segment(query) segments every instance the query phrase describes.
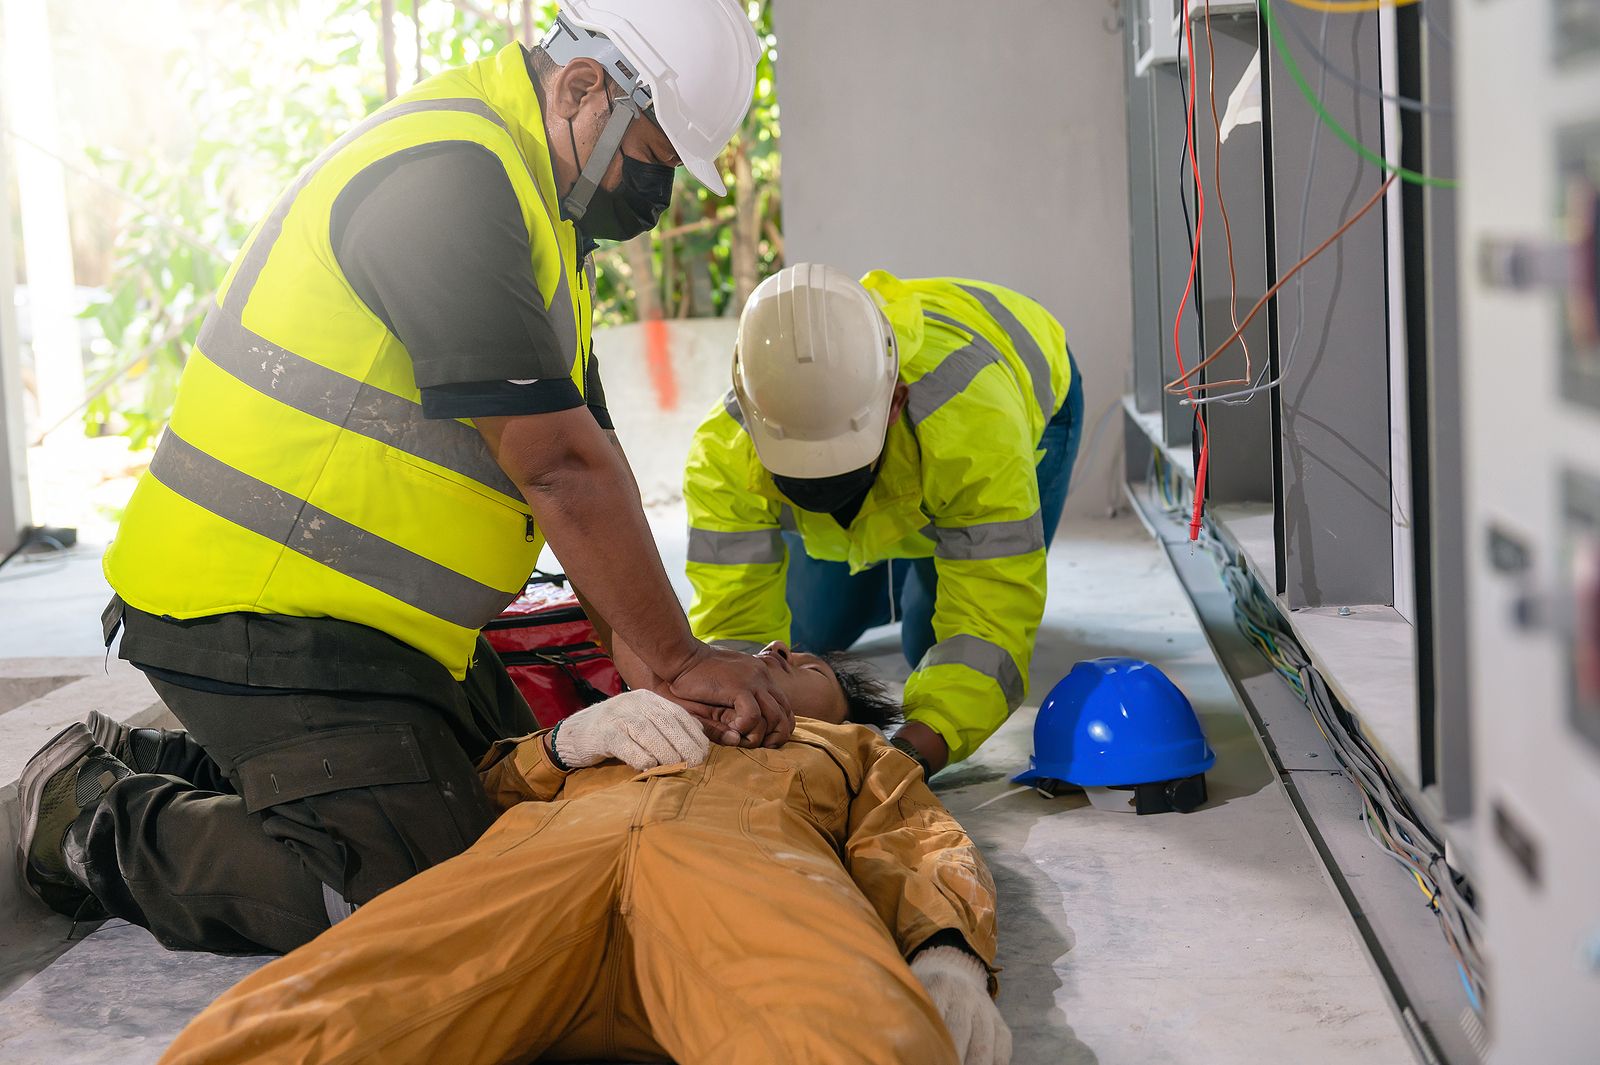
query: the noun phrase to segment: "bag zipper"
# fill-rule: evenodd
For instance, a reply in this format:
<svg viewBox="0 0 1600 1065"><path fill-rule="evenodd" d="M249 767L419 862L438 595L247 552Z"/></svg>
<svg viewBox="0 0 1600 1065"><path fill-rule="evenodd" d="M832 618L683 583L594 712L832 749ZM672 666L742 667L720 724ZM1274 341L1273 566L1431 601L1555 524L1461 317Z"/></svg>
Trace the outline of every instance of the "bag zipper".
<svg viewBox="0 0 1600 1065"><path fill-rule="evenodd" d="M555 647L497 652L505 666L522 665L544 665L577 664L607 657L603 649L592 643Z"/></svg>
<svg viewBox="0 0 1600 1065"><path fill-rule="evenodd" d="M579 606L572 606L536 614L502 616L494 619L484 625L484 631L540 626L548 624L560 624L587 620L587 616Z"/></svg>

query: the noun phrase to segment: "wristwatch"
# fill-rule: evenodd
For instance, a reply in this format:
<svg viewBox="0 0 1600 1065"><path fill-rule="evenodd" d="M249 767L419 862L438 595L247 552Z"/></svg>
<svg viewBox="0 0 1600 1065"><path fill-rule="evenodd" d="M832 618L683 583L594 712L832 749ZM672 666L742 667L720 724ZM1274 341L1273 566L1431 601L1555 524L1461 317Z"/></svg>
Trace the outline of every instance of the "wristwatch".
<svg viewBox="0 0 1600 1065"><path fill-rule="evenodd" d="M922 769L925 780L931 778L932 773L929 762L911 742L899 736L897 736L890 741L891 746L910 756Z"/></svg>

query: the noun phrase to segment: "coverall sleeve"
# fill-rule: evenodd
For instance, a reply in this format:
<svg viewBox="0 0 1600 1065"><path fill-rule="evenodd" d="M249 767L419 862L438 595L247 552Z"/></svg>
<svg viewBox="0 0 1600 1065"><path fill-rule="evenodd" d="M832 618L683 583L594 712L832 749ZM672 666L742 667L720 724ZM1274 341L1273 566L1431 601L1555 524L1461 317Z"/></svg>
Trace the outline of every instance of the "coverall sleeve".
<svg viewBox="0 0 1600 1065"><path fill-rule="evenodd" d="M996 887L977 846L928 788L917 762L875 736L862 739L863 784L851 804L845 857L848 870L907 958L934 934L947 930L958 932L992 971L996 950Z"/></svg>
<svg viewBox="0 0 1600 1065"><path fill-rule="evenodd" d="M556 767L544 750L544 730L529 736L497 741L478 765L479 776L487 795L498 813L502 813L523 802L533 801L540 802L552 801L560 795L568 774Z"/></svg>
<svg viewBox="0 0 1600 1065"><path fill-rule="evenodd" d="M689 521L687 574L694 592L688 620L697 639L752 652L772 641L789 639L790 614L785 596L787 553L780 530L779 505L749 488L758 463L753 446L737 418L738 409L730 394L697 429L685 470L684 491Z"/></svg>
<svg viewBox="0 0 1600 1065"><path fill-rule="evenodd" d="M931 518L938 581L933 622L935 642L905 685L906 718L929 725L948 742L952 762L966 758L1018 708L1024 698L1031 654L1046 598L1046 563L1035 448L1024 397L1005 366L994 364L981 371L965 389L930 415L918 429L923 449L924 504Z"/></svg>

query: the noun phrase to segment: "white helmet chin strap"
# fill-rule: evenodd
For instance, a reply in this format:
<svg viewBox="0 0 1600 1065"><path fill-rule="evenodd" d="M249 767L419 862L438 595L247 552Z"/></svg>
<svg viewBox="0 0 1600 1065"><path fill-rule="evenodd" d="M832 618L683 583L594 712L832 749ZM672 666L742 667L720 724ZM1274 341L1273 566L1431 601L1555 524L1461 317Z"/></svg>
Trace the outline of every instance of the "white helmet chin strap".
<svg viewBox="0 0 1600 1065"><path fill-rule="evenodd" d="M623 95L612 100L612 112L577 180L563 199L562 208L572 221L581 221L588 209L593 195L611 164L631 123L652 106L651 90L628 65L616 47L606 38L570 24L563 16L559 15L542 46L553 62L563 67L577 58L589 58L599 62L623 90Z"/></svg>

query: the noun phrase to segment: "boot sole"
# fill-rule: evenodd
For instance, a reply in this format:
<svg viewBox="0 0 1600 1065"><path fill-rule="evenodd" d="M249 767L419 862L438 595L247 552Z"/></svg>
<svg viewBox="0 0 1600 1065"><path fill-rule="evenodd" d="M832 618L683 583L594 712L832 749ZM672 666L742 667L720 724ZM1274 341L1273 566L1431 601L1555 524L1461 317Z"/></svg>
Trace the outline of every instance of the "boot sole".
<svg viewBox="0 0 1600 1065"><path fill-rule="evenodd" d="M31 872L30 851L37 831L43 790L50 779L82 757L94 746L94 740L81 723L74 723L59 731L24 768L18 784L21 820L18 848L18 864L26 884L33 893L46 901ZM80 734L73 736L66 742L60 742L75 730L80 730Z"/></svg>

